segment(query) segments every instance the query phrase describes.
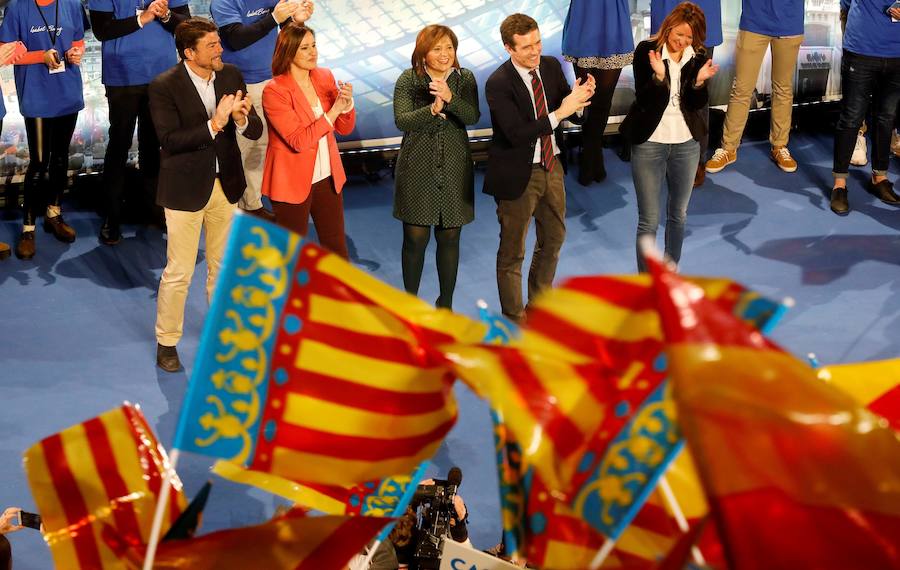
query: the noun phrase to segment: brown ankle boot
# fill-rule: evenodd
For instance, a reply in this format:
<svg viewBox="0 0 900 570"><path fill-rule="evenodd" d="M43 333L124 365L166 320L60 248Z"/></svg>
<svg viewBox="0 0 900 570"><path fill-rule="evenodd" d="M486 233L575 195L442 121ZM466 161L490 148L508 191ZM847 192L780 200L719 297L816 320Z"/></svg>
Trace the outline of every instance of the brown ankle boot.
<svg viewBox="0 0 900 570"><path fill-rule="evenodd" d="M35 235L34 231L24 231L21 235L16 245L15 251L16 255L19 259L28 260L34 257L36 251L35 242Z"/></svg>

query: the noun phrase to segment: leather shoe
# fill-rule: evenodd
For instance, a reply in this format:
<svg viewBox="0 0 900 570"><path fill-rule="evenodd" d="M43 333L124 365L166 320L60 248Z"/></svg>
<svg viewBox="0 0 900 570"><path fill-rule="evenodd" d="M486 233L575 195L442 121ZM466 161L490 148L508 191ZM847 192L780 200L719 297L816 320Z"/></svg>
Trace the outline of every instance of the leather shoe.
<svg viewBox="0 0 900 570"><path fill-rule="evenodd" d="M0 242L0 260L5 259L9 257L11 253L11 249L9 245L3 242Z"/></svg>
<svg viewBox="0 0 900 570"><path fill-rule="evenodd" d="M247 213L256 217L275 224L275 215L272 211L268 210L264 207L261 207L255 210L246 210Z"/></svg>
<svg viewBox="0 0 900 570"><path fill-rule="evenodd" d="M36 252L35 241L35 235L34 231L27 231L22 233L16 245L15 251L16 255L19 259L27 260L33 258Z"/></svg>
<svg viewBox="0 0 900 570"><path fill-rule="evenodd" d="M175 346L164 346L158 343L157 348L157 366L163 370L170 373L179 371L181 368L180 360Z"/></svg>
<svg viewBox="0 0 900 570"><path fill-rule="evenodd" d="M51 217L45 217L44 220L43 227L45 231L53 234L58 240L67 243L75 242L76 234L75 230L64 221L61 215Z"/></svg>
<svg viewBox="0 0 900 570"><path fill-rule="evenodd" d="M900 206L900 197L894 192L892 183L889 180L885 179L880 182L876 183L869 182L869 192L886 204L894 206Z"/></svg>
<svg viewBox="0 0 900 570"><path fill-rule="evenodd" d="M121 231L119 225L111 222L107 218L104 222L100 230L99 237L100 242L106 245L116 245L121 241L122 237Z"/></svg>
<svg viewBox="0 0 900 570"><path fill-rule="evenodd" d="M848 192L846 187L842 188L836 187L832 189L830 200L830 208L835 214L842 215L847 215L849 211Z"/></svg>
<svg viewBox="0 0 900 570"><path fill-rule="evenodd" d="M701 162L698 166L693 184L694 189L704 185L706 172L705 164Z"/></svg>

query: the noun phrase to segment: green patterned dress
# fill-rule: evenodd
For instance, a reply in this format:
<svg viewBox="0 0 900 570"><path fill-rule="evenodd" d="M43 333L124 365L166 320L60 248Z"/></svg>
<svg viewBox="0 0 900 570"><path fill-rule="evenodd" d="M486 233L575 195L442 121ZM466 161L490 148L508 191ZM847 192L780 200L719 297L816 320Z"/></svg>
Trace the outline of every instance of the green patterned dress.
<svg viewBox="0 0 900 570"><path fill-rule="evenodd" d="M396 83L393 106L396 126L404 133L395 171L394 217L406 223L425 226L459 227L474 220L474 173L466 126L475 124L480 118L477 87L474 75L470 71L463 69L453 71L446 81L453 95L450 103L444 106L443 113L447 118L432 115L430 107L434 99L427 88L431 80L427 75L419 76L411 68L401 74Z"/></svg>

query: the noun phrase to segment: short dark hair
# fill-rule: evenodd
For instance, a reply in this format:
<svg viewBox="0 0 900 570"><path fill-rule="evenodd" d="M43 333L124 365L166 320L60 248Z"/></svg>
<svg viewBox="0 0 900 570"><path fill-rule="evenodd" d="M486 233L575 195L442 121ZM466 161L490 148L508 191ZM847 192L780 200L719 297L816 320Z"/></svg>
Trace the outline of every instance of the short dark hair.
<svg viewBox="0 0 900 570"><path fill-rule="evenodd" d="M419 76L423 76L426 72L425 67L425 56L439 41L445 37L449 39L454 49L454 60L451 66L458 69L460 65L455 52L458 48L458 39L454 32L448 27L443 25L433 24L427 26L421 30L417 36L413 53L411 57L411 61L412 67Z"/></svg>
<svg viewBox="0 0 900 570"><path fill-rule="evenodd" d="M315 31L301 23L291 22L284 26L278 34L272 60L272 71L274 76L282 75L290 71L292 62L302 42L306 35L311 34L315 37Z"/></svg>
<svg viewBox="0 0 900 570"><path fill-rule="evenodd" d="M538 29L538 22L526 14L516 13L505 18L501 24L500 29L501 39L504 45L515 48L514 35L524 35Z"/></svg>
<svg viewBox="0 0 900 570"><path fill-rule="evenodd" d="M180 57L185 60L185 49L196 49L198 41L204 36L211 32L217 32L218 28L213 22L207 19L198 17L192 17L182 22L176 27L174 36L177 50Z"/></svg>

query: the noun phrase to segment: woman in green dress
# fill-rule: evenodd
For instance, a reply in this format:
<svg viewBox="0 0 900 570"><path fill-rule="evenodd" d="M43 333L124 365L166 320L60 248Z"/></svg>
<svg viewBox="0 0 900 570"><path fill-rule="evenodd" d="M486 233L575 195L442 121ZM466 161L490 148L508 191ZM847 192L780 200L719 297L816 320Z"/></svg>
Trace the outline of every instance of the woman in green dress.
<svg viewBox="0 0 900 570"><path fill-rule="evenodd" d="M394 96L394 113L396 125L404 134L396 166L394 216L403 222L402 270L405 290L413 294L418 294L427 243L433 226L437 247L436 258L440 293L436 306L450 309L457 276L461 227L474 219L474 173L466 126L475 124L480 118L476 80L470 71L460 68L456 53L458 39L449 27L430 24L418 34L412 58L412 68L403 72L396 82Z"/></svg>

